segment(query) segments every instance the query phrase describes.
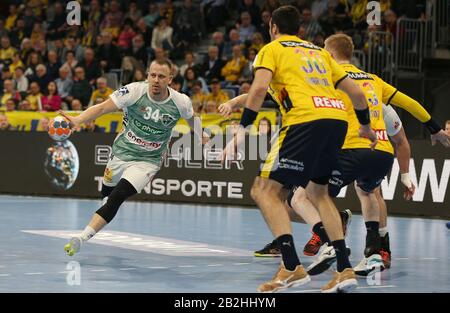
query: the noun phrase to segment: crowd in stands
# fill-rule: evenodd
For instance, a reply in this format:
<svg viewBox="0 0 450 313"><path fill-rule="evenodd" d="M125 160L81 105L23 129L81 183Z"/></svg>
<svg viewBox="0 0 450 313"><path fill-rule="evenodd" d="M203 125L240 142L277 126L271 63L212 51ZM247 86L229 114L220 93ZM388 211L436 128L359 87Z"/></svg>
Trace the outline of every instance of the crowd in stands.
<svg viewBox="0 0 450 313"><path fill-rule="evenodd" d="M0 111L34 111L83 110L104 100L121 85L146 79L146 70L151 60L169 58L174 62L174 77L171 87L190 96L197 113L216 113L219 104L238 94L248 92L252 79L252 63L260 49L270 40L269 23L272 11L283 4L293 4L300 10L302 18L299 34L301 38L322 46L326 37L337 32L344 32L354 37L356 49L364 49L367 32L379 30L389 31L396 37L396 17L424 18L426 0L380 0L383 19L382 25L368 27L366 20L368 0L299 0L293 1L271 0L185 0L181 1L115 0L103 0L80 1L82 25L68 25L67 20L66 1L36 0L21 1L7 0L7 12L0 12Z"/></svg>

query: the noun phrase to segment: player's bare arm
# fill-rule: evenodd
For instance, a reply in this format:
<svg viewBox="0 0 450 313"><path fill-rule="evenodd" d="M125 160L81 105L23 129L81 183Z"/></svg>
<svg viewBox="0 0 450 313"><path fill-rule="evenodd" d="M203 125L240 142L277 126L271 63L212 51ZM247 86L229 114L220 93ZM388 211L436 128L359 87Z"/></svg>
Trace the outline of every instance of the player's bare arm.
<svg viewBox="0 0 450 313"><path fill-rule="evenodd" d="M70 121L71 127L75 127L87 122L94 120L102 115L117 111L119 109L114 102L109 98L107 100L101 103L88 108L87 110L83 111L80 115L76 116L71 116L63 111L59 111L60 114Z"/></svg>
<svg viewBox="0 0 450 313"><path fill-rule="evenodd" d="M411 153L409 141L407 139L404 129L402 128L397 134L391 137L391 140L394 144L398 162L399 164L401 176L401 181L405 187L404 196L405 200L410 200L415 192L415 187L412 183L409 174L409 166Z"/></svg>

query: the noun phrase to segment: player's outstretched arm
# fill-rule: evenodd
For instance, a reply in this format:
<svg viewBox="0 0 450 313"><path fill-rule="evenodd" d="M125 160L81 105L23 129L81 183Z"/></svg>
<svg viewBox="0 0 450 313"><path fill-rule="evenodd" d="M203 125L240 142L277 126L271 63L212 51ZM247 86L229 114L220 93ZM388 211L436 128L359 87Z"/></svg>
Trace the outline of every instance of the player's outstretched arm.
<svg viewBox="0 0 450 313"><path fill-rule="evenodd" d="M414 194L415 190L415 186L412 183L409 174L409 165L410 161L411 153L410 145L403 128L395 135L391 137L391 141L394 143L397 157L400 169L401 181L406 188L404 193L404 197L406 200L410 200Z"/></svg>
<svg viewBox="0 0 450 313"><path fill-rule="evenodd" d="M90 107L77 116L71 116L67 114L67 113L63 111L58 111L61 115L70 121L71 127L75 127L87 122L94 120L99 117L105 114L113 112L118 110L118 108L114 102L109 98L107 100L99 104Z"/></svg>
<svg viewBox="0 0 450 313"><path fill-rule="evenodd" d="M190 118L185 120L186 121L191 129L198 138L200 138L203 145L207 144L210 140L210 136L204 131L202 131L202 126L200 117L194 115Z"/></svg>
<svg viewBox="0 0 450 313"><path fill-rule="evenodd" d="M431 136L432 145L435 145L437 141L446 147L450 147L450 137L442 128L431 116L421 104L407 95L397 90L390 98L388 102L407 111L417 119L424 124L424 125L428 130L430 132ZM383 86L384 90L389 88L393 89L395 88L384 82Z"/></svg>
<svg viewBox="0 0 450 313"><path fill-rule="evenodd" d="M361 137L368 138L371 142L371 148L374 149L377 143L377 138L375 133L372 129L370 125L370 113L368 107L366 98L361 88L348 77L339 82L338 88L348 94L353 104L355 112L359 121L361 125L359 133Z"/></svg>
<svg viewBox="0 0 450 313"><path fill-rule="evenodd" d="M248 94L242 94L231 99L224 103L220 104L219 108L219 112L222 116L226 117L230 116L233 110L236 106L244 106L248 96Z"/></svg>

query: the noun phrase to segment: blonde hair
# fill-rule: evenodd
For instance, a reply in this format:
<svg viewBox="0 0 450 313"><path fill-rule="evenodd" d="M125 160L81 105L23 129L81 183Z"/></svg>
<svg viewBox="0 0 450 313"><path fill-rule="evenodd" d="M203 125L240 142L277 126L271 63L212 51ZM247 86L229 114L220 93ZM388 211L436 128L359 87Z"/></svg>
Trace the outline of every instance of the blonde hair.
<svg viewBox="0 0 450 313"><path fill-rule="evenodd" d="M351 37L345 34L335 34L328 37L325 41L325 45L327 48L327 50L332 50L332 51L336 58L341 59L349 60L353 57L354 46L353 41Z"/></svg>

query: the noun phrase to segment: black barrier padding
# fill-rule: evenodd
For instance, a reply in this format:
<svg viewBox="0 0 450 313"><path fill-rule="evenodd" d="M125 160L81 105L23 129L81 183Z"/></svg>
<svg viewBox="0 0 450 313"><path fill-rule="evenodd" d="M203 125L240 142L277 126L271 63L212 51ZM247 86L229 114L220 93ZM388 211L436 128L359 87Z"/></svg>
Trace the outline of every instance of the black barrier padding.
<svg viewBox="0 0 450 313"><path fill-rule="evenodd" d="M46 133L30 132L0 132L0 193L49 196L91 197L100 198L101 180L108 157L108 150L115 138L115 134L91 133L77 133L71 136L70 140L76 148L79 158L79 172L76 180L70 188L59 187L52 183L50 176L59 178L60 186L69 186L70 177L52 167L45 169L47 150L54 142ZM256 160L242 162L242 168L238 168L237 164L231 164L230 169L223 169L219 162L211 161L181 161L171 160L168 167L164 167L153 180L151 192L148 187L140 194L133 197L134 200L155 201L188 202L209 204L255 206L250 196L250 189L258 170L260 162ZM414 170L411 174L412 178L416 177L420 183L416 188L416 201L403 201L403 190L398 171L394 177L388 176L388 188L384 188L389 214L450 218L449 178L450 168L450 151L438 145L432 147L428 140L412 140L411 144ZM353 184L347 188L346 198L335 200L339 209L349 208L356 212L360 212L360 205L355 194ZM66 162L63 167L72 164Z"/></svg>

